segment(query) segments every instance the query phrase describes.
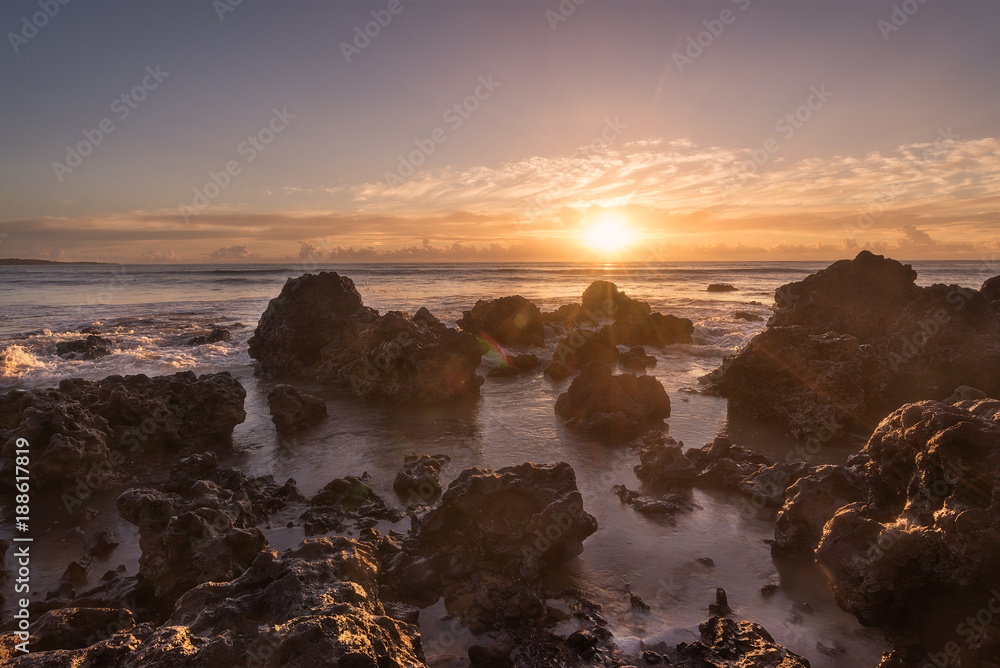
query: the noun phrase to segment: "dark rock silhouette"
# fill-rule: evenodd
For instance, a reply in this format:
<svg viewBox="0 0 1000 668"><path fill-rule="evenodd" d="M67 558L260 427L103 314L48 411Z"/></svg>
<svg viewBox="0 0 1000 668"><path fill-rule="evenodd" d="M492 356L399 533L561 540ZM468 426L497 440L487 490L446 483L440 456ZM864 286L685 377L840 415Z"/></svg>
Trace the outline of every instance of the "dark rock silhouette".
<svg viewBox="0 0 1000 668"><path fill-rule="evenodd" d="M84 481L89 491L112 479L126 479L135 466L136 453L155 451L170 454L229 448L233 429L247 416L243 408L245 392L240 384L227 373L197 376L190 371L169 376L111 376L100 381L69 379L61 381L58 389L11 390L0 394L0 442L4 443L2 471L12 480L16 439L24 437L30 444L33 459L32 482L38 485ZM64 493L75 492L76 488L68 485Z"/></svg>
<svg viewBox="0 0 1000 668"><path fill-rule="evenodd" d="M917 273L910 266L866 251L862 251L852 260L841 260L799 282L787 284L775 290L775 311L768 326L784 326L799 325L814 333L836 332L853 336L863 343L869 343L881 337L898 318L906 307L921 291L915 284Z"/></svg>
<svg viewBox="0 0 1000 668"><path fill-rule="evenodd" d="M707 288L707 292L729 292L736 291L739 289L734 286L730 284L719 283L710 284Z"/></svg>
<svg viewBox="0 0 1000 668"><path fill-rule="evenodd" d="M522 296L503 297L489 301L479 300L471 310L463 312L463 316L457 323L463 330L475 335L484 334L490 337L501 345L515 347L544 346L544 329L542 315L538 307Z"/></svg>
<svg viewBox="0 0 1000 668"><path fill-rule="evenodd" d="M376 310L364 306L352 280L332 272L323 272L317 275L308 274L287 281L280 295L271 301L249 342L249 354L258 362L260 370L267 375L287 375L349 386L359 397L367 399L383 398L403 402L431 402L477 393L484 379L474 372L484 351L474 336L445 326L423 307L411 317L401 312L392 311L380 316Z"/></svg>
<svg viewBox="0 0 1000 668"><path fill-rule="evenodd" d="M655 426L670 415L670 400L661 383L651 376L637 376L633 374L613 375L611 367L600 361L593 361L587 365L566 391L557 398L555 409L557 414L568 420L570 424L609 438L627 438L638 434L643 428Z"/></svg>
<svg viewBox="0 0 1000 668"><path fill-rule="evenodd" d="M613 365L617 363L619 356L619 352L616 346L604 332L597 332L593 330L576 329L559 342L554 355L545 370L546 374L557 380L565 378L586 366L593 361L600 361L608 365Z"/></svg>
<svg viewBox="0 0 1000 668"><path fill-rule="evenodd" d="M801 281L780 287L775 292L776 307L766 329L707 378L710 388L729 398L732 411L754 419L772 421L786 425L795 437L825 441L851 431L871 429L884 415L905 403L926 399L944 399L961 385L974 385L992 395L1000 395L1000 311L990 304L995 284L985 283L986 294L959 286L934 285L922 288L915 284L916 272L909 266L862 250L854 260L841 260Z"/></svg>
<svg viewBox="0 0 1000 668"><path fill-rule="evenodd" d="M441 468L452 459L446 455L422 456L408 455L404 461L404 468L399 472L394 480L393 488L396 493L410 505L428 505L439 498L442 491L442 487L439 476Z"/></svg>
<svg viewBox="0 0 1000 668"><path fill-rule="evenodd" d="M111 354L111 348L114 344L111 340L95 335L90 335L86 339L56 343L56 354L67 359L86 360L94 360Z"/></svg>
<svg viewBox="0 0 1000 668"><path fill-rule="evenodd" d="M197 336L192 338L188 341L187 345L194 346L224 342L228 342L232 341L232 334L228 329L222 328L214 328L209 334Z"/></svg>
<svg viewBox="0 0 1000 668"><path fill-rule="evenodd" d="M507 357L504 363L499 366L492 369L487 373L487 377L507 377L516 375L534 369L539 366L540 362L536 355L527 353L522 353L511 357Z"/></svg>
<svg viewBox="0 0 1000 668"><path fill-rule="evenodd" d="M282 434L292 434L318 423L327 416L327 409L323 400L315 396L301 393L291 385L283 384L277 384L268 394L268 403L271 416L278 432Z"/></svg>

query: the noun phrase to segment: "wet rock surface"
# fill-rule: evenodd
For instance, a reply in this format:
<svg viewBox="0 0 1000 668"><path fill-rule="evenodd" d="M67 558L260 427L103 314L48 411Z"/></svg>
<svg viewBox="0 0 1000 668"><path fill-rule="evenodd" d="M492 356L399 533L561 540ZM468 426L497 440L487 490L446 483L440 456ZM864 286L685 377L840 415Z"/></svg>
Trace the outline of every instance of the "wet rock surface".
<svg viewBox="0 0 1000 668"><path fill-rule="evenodd" d="M457 323L463 330L475 335L485 335L503 346L521 347L544 346L544 326L540 309L525 298L518 295L505 297L489 301L479 300L470 311L463 312L463 316Z"/></svg>
<svg viewBox="0 0 1000 668"><path fill-rule="evenodd" d="M812 560L814 551L822 536L826 524L842 506L867 498L870 485L862 474L852 468L828 465L819 467L812 473L798 480L787 489L784 503L777 516L772 552L783 557Z"/></svg>
<svg viewBox="0 0 1000 668"><path fill-rule="evenodd" d="M309 508L299 517L304 523L305 535L310 536L346 530L348 525L358 529L370 528L382 520L396 522L402 519L402 513L398 510L387 506L381 497L372 490L369 478L364 475L360 477L348 477L335 479L325 485L319 492L309 499Z"/></svg>
<svg viewBox="0 0 1000 668"><path fill-rule="evenodd" d="M720 393L728 398L733 411L755 420L784 422L795 437L806 438L830 429L838 433L870 419L870 407L881 402L878 366L880 362L873 348L862 344L854 336L829 333L813 334L801 326L768 327L737 355L728 359L713 375Z"/></svg>
<svg viewBox="0 0 1000 668"><path fill-rule="evenodd" d="M67 359L82 360L94 360L111 354L111 349L114 344L111 340L95 335L90 335L85 339L61 342L56 343L56 355Z"/></svg>
<svg viewBox="0 0 1000 668"><path fill-rule="evenodd" d="M923 399L945 399L960 385L974 385L992 395L1000 395L1000 312L991 305L993 285L986 285L986 293L953 285L916 286L913 268L863 250L854 260L841 260L801 281L783 286L775 290L775 311L764 331L706 378L710 389L731 399L730 409L752 419L784 423L795 437L828 439L859 428L867 431L892 410L906 403Z"/></svg>
<svg viewBox="0 0 1000 668"><path fill-rule="evenodd" d="M363 305L352 280L330 271L288 280L279 296L271 300L249 342L249 355L258 362L260 370L267 375L287 375L348 386L358 396L365 399L381 398L403 402L431 402L477 393L484 379L474 372L484 351L474 335L445 326L423 307L412 316L393 310L383 315Z"/></svg>
<svg viewBox="0 0 1000 668"><path fill-rule="evenodd" d="M194 337L189 340L187 344L191 346L195 346L225 342L230 342L233 338L232 334L229 329L221 328L216 328L207 334Z"/></svg>
<svg viewBox="0 0 1000 668"><path fill-rule="evenodd" d="M570 425L584 429L602 437L614 439L627 438L637 435L643 428L654 427L670 415L670 400L661 383L653 377L630 374L613 375L611 367L599 361L589 363L572 383L567 391L561 394L556 401L555 412L568 420Z"/></svg>
<svg viewBox="0 0 1000 668"><path fill-rule="evenodd" d="M403 551L390 557L388 571L391 592L403 602L426 606L444 595L446 608L476 632L528 630L544 627L555 622L545 602L543 579L550 564L566 560L582 552L582 541L597 530L597 521L585 511L572 468L566 463L547 465L529 463L495 470L474 468L464 471L453 481L434 508L413 518L410 538L403 544Z"/></svg>
<svg viewBox="0 0 1000 668"><path fill-rule="evenodd" d="M272 420L280 434L292 434L316 424L327 416L327 409L324 401L318 397L299 392L295 387L285 384L277 384L268 394L267 399Z"/></svg>
<svg viewBox="0 0 1000 668"><path fill-rule="evenodd" d="M241 576L231 581L206 583L187 592L177 603L169 619L161 626L146 624L123 630L83 649L42 652L11 659L6 664L17 668L65 665L93 665L131 667L222 666L384 666L410 667L425 666L417 627L388 615L377 595L378 565L376 547L367 543L340 537L311 540L284 552L261 551Z"/></svg>
<svg viewBox="0 0 1000 668"><path fill-rule="evenodd" d="M399 472L394 480L393 489L408 506L429 504L438 499L443 491L439 476L441 468L452 460L448 455L422 456L410 455L404 459L404 468Z"/></svg>
<svg viewBox="0 0 1000 668"><path fill-rule="evenodd" d="M714 283L708 285L707 290L709 292L729 292L736 291L739 289L734 286L730 284L720 283Z"/></svg>
<svg viewBox="0 0 1000 668"><path fill-rule="evenodd" d="M904 658L914 652L924 660L928 654L945 654L955 666L980 666L1000 655L1000 636L976 618L985 610L1000 608L1000 509L996 490L1000 488L1000 423L995 400L959 398L956 407L931 400L903 406L884 420L866 445L867 462L857 468L871 486L871 493L839 509L827 524L817 551L817 561L828 571L838 604L867 624L885 629L895 649L892 660L883 665L907 665Z"/></svg>
<svg viewBox="0 0 1000 668"><path fill-rule="evenodd" d="M514 356L507 356L501 364L488 372L488 377L508 377L517 375L534 369L538 367L540 363L539 359L536 355L528 353L522 353Z"/></svg>
<svg viewBox="0 0 1000 668"><path fill-rule="evenodd" d="M11 472L17 438L24 438L30 445L35 465L32 469L32 483L40 485L84 481L89 490L110 479L126 479L134 467L138 453L167 455L230 447L233 429L247 417L243 407L246 394L240 383L226 373L198 376L190 371L167 376L111 376L99 381L72 379L62 381L57 389L11 390L0 394L0 440L3 444L3 471Z"/></svg>
<svg viewBox="0 0 1000 668"><path fill-rule="evenodd" d="M203 582L227 581L241 574L268 543L256 525L269 515L302 497L291 478L280 486L269 476L249 478L236 469L220 469L213 453L186 458L176 466L163 490L140 488L126 490L116 502L120 515L138 528L141 555L138 576L140 583L148 583L162 604L171 605L182 593Z"/></svg>

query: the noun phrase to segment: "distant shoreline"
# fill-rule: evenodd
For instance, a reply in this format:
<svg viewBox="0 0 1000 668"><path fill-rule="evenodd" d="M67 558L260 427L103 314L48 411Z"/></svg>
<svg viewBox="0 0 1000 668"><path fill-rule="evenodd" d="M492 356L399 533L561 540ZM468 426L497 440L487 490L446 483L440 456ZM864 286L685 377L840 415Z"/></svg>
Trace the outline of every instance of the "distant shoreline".
<svg viewBox="0 0 1000 668"><path fill-rule="evenodd" d="M100 262L90 261L71 261L67 262L59 261L36 259L0 258L0 266L39 265L115 265L119 263Z"/></svg>

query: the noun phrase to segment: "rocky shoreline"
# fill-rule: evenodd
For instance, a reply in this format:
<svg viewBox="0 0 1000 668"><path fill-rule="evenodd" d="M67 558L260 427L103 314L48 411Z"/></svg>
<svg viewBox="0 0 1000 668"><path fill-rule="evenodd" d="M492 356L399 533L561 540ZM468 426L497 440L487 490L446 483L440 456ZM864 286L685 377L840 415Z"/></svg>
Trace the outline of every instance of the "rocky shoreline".
<svg viewBox="0 0 1000 668"><path fill-rule="evenodd" d="M865 625L883 630L892 648L880 668L919 666L941 655L960 668L1000 666L1000 632L981 619L1000 583L1000 276L975 289L941 285L918 287L911 267L866 252L776 291L774 314L762 332L706 379L705 390L726 396L732 413L781 426L809 443L869 433L866 444L843 465L812 465L794 458L776 460L720 436L701 448L687 448L666 434L672 401L659 381L643 372L650 366L645 349L691 344L692 321L653 311L605 280L592 283L577 302L547 313L519 295L478 301L452 329L423 308L412 315L366 307L351 279L330 272L290 279L264 312L248 348L261 376L277 381L266 400L277 434L287 439L328 419L325 402L295 387L302 382L328 384L367 402L427 404L475 398L484 382L505 382L544 364L546 377L566 383L553 408L567 428L634 451L639 489L609 488L632 511L667 522L698 510L690 501L692 489L721 490L743 510L773 519L775 564L816 564L826 574L838 605ZM0 616L0 659L10 666L428 666L418 624L420 611L442 600L446 610L477 638L467 654L473 666L567 666L798 667L810 663L752 621L735 618L721 588L693 642L622 648L598 605L573 588L552 589L550 570L580 554L599 527L569 463L556 461L462 470L444 487L439 476L450 457L422 451L400 462L393 499L378 496L363 471L344 472L307 498L294 480L250 475L218 462L232 447L233 430L247 417L244 387L227 373L200 376L188 372L165 376L111 376L100 381L64 380L57 387L0 393L0 441L4 482L11 479L18 439L30 443L34 490L57 497L70 514L87 512L87 499L97 491L118 490L117 513L138 530L139 572L108 571L94 587L76 592L72 564L60 589L30 603L32 626L22 637L9 605ZM304 542L275 550L262 529L277 524L302 530ZM91 553L115 553L116 536L93 535ZM102 341L96 335L68 354L100 354ZM558 341L552 359L539 358L545 341ZM631 606L639 612L650 607L633 593ZM27 656L14 650L25 639L34 651Z"/></svg>

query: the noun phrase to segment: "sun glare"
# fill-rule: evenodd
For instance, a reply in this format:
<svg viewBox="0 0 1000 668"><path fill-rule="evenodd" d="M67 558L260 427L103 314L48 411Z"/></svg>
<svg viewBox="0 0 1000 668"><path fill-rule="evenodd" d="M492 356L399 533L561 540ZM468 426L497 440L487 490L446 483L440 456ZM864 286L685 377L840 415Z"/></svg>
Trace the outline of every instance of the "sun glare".
<svg viewBox="0 0 1000 668"><path fill-rule="evenodd" d="M627 220L623 215L615 213L605 213L596 218L584 231L583 239L587 246L600 251L617 251L625 248L635 241L635 236L630 228Z"/></svg>

